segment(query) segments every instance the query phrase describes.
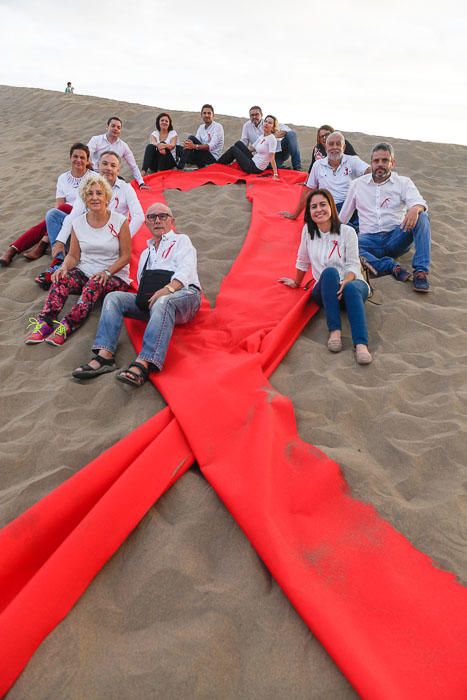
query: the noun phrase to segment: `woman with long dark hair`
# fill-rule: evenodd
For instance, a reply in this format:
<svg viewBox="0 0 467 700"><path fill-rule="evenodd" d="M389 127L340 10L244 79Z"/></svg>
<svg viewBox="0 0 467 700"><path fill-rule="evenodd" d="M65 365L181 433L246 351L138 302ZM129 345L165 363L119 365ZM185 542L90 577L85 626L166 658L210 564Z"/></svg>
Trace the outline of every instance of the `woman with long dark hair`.
<svg viewBox="0 0 467 700"><path fill-rule="evenodd" d="M295 278L282 278L278 281L292 288L299 288L307 271L311 268L315 283L311 296L316 303L324 308L329 332L327 347L332 352L342 351L341 316L341 306L345 306L350 324L357 363L363 365L371 363L372 357L368 350L368 335L364 304L369 294L370 289L362 277L359 258L357 234L353 228L340 222L334 199L327 189L319 189L310 193L306 201L305 210L305 221L297 257Z"/></svg>

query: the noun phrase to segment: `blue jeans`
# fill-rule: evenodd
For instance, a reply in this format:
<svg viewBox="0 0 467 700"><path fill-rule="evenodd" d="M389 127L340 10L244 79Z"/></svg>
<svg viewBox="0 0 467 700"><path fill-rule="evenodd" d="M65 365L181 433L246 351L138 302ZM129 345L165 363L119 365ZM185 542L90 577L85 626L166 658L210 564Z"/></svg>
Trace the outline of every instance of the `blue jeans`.
<svg viewBox="0 0 467 700"><path fill-rule="evenodd" d="M369 293L368 287L363 280L353 280L344 286L342 302L346 308L352 335L353 345L361 344L368 345L368 333L364 305ZM341 329L341 320L340 309L341 303L337 297L337 292L340 285L339 275L336 268L328 267L322 273L311 294L313 301L324 308L329 332Z"/></svg>
<svg viewBox="0 0 467 700"><path fill-rule="evenodd" d="M48 237L51 249L53 247L60 232L65 218L67 214L55 208L54 208L47 211L45 218ZM60 254L56 257L63 259L63 254Z"/></svg>
<svg viewBox="0 0 467 700"><path fill-rule="evenodd" d="M359 252L375 269L379 276L391 274L396 264L394 259L407 252L413 243L415 248L412 264L415 271L429 272L430 264L431 236L429 217L425 212L419 214L417 223L412 231L404 231L398 226L391 231L359 235Z"/></svg>
<svg viewBox="0 0 467 700"><path fill-rule="evenodd" d="M148 312L140 310L136 303L136 295L129 292L115 292L108 294L105 298L95 340L92 349L96 354L103 349L115 354L124 316L147 321L142 347L139 357L149 363L152 369L162 370L168 347L175 325L186 323L192 319L199 310L201 298L200 291L193 287L188 287L171 294L160 297Z"/></svg>
<svg viewBox="0 0 467 700"><path fill-rule="evenodd" d="M357 233L358 235L359 229L359 222L357 210L355 209L352 215L352 216L347 223L348 223L348 225L352 226ZM336 207L339 214L343 206L345 199L344 201L337 203L336 201Z"/></svg>
<svg viewBox="0 0 467 700"><path fill-rule="evenodd" d="M291 130L286 133L281 142L281 151L277 152L275 155L277 167L282 167L284 162L290 157L292 162L293 169L301 170L301 158L296 133L295 131Z"/></svg>

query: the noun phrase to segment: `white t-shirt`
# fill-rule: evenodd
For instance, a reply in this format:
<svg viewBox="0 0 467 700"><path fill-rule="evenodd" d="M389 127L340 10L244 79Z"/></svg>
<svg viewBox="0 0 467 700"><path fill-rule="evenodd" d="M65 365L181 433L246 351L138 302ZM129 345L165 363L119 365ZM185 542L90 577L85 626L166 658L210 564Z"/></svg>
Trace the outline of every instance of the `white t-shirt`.
<svg viewBox="0 0 467 700"><path fill-rule="evenodd" d="M357 280L363 280L359 258L358 239L356 231L350 226L341 223L339 236L331 232L321 233L320 238L316 234L311 240L306 223L302 230L301 240L297 256L296 268L303 271L307 271L311 268L314 279L318 281L324 269L328 267L335 267L338 271L341 282L348 272L353 272Z"/></svg>
<svg viewBox="0 0 467 700"><path fill-rule="evenodd" d="M79 216L73 223L73 229L80 245L81 255L77 266L86 276L90 277L94 274L108 269L120 257L119 232L127 217L115 211L111 211L109 221L102 228L95 228L89 225L86 214ZM114 275L130 284L129 264Z"/></svg>
<svg viewBox="0 0 467 700"><path fill-rule="evenodd" d="M253 145L255 152L255 154L252 159L258 169L263 170L268 166L271 161L271 154L276 153L277 140L273 134L269 134L268 136L260 136Z"/></svg>
<svg viewBox="0 0 467 700"><path fill-rule="evenodd" d="M71 171L68 171L60 175L57 180L56 193L56 198L64 198L66 203L73 204L78 195L80 184L88 177L92 174L96 174L93 171L87 170L82 177L78 178L72 175Z"/></svg>

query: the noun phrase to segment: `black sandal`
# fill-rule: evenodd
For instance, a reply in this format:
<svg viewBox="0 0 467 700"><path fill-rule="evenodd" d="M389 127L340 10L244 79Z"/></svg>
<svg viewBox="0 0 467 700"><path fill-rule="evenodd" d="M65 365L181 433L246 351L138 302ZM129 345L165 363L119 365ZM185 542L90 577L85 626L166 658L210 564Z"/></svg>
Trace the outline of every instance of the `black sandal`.
<svg viewBox="0 0 467 700"><path fill-rule="evenodd" d="M149 374L149 369L141 363L136 361L130 363L126 369L120 371L116 376L117 379L122 382L133 386L140 387L147 381ZM135 372L131 370L131 367L135 367L141 371L139 372Z"/></svg>
<svg viewBox="0 0 467 700"><path fill-rule="evenodd" d="M94 368L87 364L81 366L72 372L72 377L79 379L90 379L99 375L109 373L115 371L117 368L114 358L108 359L96 354L92 359L98 362L99 366L98 368Z"/></svg>

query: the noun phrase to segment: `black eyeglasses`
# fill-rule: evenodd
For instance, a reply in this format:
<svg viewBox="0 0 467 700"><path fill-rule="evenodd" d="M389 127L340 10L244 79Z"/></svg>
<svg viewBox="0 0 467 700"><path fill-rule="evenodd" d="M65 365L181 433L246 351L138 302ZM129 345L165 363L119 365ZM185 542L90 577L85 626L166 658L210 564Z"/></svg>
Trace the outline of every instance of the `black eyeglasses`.
<svg viewBox="0 0 467 700"><path fill-rule="evenodd" d="M155 214L150 214L146 216L147 220L149 221L153 221L155 222L158 218L162 221L165 221L171 216L167 213L153 213Z"/></svg>

